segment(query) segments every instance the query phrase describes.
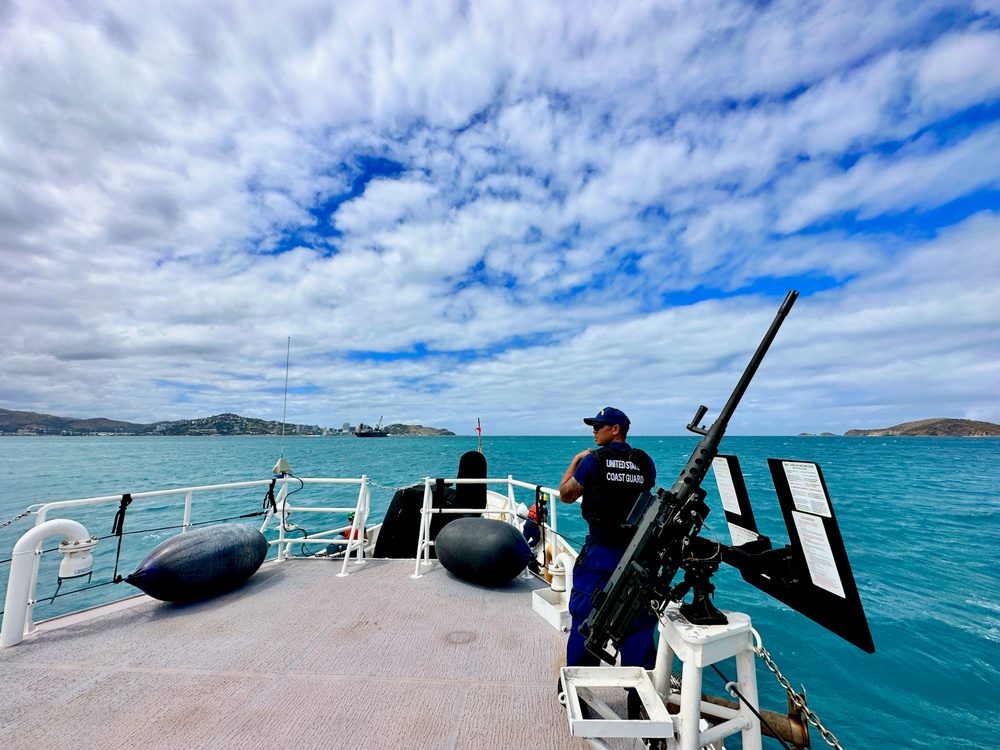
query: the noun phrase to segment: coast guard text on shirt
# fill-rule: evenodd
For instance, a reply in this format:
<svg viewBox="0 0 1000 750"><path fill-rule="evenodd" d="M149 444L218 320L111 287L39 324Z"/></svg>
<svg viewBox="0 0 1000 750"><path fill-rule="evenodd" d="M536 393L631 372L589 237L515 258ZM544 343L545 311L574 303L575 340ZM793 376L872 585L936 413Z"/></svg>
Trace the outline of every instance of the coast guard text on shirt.
<svg viewBox="0 0 1000 750"><path fill-rule="evenodd" d="M607 471L606 476L607 481L619 482L636 483L641 484L645 481L640 468L634 463L628 460L608 459L605 463L609 469L624 469L633 473L617 472Z"/></svg>

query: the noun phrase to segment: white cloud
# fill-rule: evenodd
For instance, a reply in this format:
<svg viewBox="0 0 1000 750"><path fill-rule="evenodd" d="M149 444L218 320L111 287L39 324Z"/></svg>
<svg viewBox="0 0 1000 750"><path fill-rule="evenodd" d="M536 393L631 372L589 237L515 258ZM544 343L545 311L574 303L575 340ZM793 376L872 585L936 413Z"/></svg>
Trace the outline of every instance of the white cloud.
<svg viewBox="0 0 1000 750"><path fill-rule="evenodd" d="M777 224L778 230L786 232L796 231L826 217L846 211L856 211L861 219L910 210L934 208L980 189L994 189L1000 185L1000 127L993 125L955 144L938 145L935 138L926 136L891 156L871 155L865 157L843 174L831 176L791 203Z"/></svg>
<svg viewBox="0 0 1000 750"><path fill-rule="evenodd" d="M1000 98L1000 74L995 63L1000 57L1000 30L981 32L951 34L937 41L920 60L916 80L919 101L923 106L933 110L951 112Z"/></svg>
<svg viewBox="0 0 1000 750"><path fill-rule="evenodd" d="M403 221L421 220L431 209L431 200L436 192L433 186L410 180L392 180L378 179L368 184L363 195L341 205L333 218L334 225L342 231L361 235L379 231Z"/></svg>

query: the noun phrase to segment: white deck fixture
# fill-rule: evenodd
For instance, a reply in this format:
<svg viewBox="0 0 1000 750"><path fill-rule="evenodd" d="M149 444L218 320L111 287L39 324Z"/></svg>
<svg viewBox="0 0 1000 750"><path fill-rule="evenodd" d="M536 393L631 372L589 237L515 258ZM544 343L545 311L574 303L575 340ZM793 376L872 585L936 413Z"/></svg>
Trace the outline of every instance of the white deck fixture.
<svg viewBox="0 0 1000 750"><path fill-rule="evenodd" d="M552 578L551 587L553 591L560 592L571 592L573 587L572 583L573 579L573 571L575 564L575 558L568 554L564 553L559 553L548 569Z"/></svg>
<svg viewBox="0 0 1000 750"><path fill-rule="evenodd" d="M34 629L28 613L34 599L34 585L38 558L43 539L52 535L61 535L87 546L87 550L93 547L92 538L83 525L70 519L53 519L34 527L24 534L14 546L5 602L3 622L0 631L0 650L20 643L24 636ZM75 566L72 571L73 576L84 575L90 571Z"/></svg>
<svg viewBox="0 0 1000 750"><path fill-rule="evenodd" d="M568 632L572 624L568 605L572 587L572 573L576 558L562 551L549 566L548 571L551 577L551 587L535 590L532 594L532 606L534 611L540 615L553 627L563 632Z"/></svg>
<svg viewBox="0 0 1000 750"><path fill-rule="evenodd" d="M668 750L694 750L719 743L726 737L740 732L743 750L762 750L760 723L748 706L758 707L757 689L751 621L745 613L726 612L729 622L725 625L694 625L680 614L678 604L671 604L660 619L659 630L660 636L655 669L649 673L637 667L564 667L562 677L567 696L567 709L571 733L575 736L587 737L593 747L607 747L598 737L666 737ZM726 708L702 701L702 670L721 660L735 656L737 671L736 688L742 697L738 709ZM590 702L596 688L636 687L650 720L627 720L610 714L601 700ZM675 655L682 663L682 681L680 695L670 688L671 669ZM584 719L577 698L582 698L600 716L596 719ZM666 704L680 705L680 713L670 720ZM719 722L703 730L702 713ZM646 687L650 679L655 690L651 691Z"/></svg>

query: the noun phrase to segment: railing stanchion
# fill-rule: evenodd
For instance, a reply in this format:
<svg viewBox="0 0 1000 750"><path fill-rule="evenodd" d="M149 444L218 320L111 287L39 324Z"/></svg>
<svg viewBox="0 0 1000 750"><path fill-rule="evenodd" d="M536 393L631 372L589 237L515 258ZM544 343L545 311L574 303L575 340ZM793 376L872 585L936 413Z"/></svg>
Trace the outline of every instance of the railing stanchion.
<svg viewBox="0 0 1000 750"><path fill-rule="evenodd" d="M186 532L191 524L191 516L193 501L193 490L189 490L185 496L185 502L183 519L182 524L182 532Z"/></svg>

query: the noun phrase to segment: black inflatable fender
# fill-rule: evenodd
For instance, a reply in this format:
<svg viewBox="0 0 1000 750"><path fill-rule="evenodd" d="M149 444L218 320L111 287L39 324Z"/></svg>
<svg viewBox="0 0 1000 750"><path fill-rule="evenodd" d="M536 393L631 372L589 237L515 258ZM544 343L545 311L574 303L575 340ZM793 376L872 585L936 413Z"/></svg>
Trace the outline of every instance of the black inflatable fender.
<svg viewBox="0 0 1000 750"><path fill-rule="evenodd" d="M441 530L435 542L437 558L447 570L463 580L492 587L505 585L522 572L532 558L532 553L524 537L516 528L501 520L473 517L456 519Z"/></svg>
<svg viewBox="0 0 1000 750"><path fill-rule="evenodd" d="M150 596L165 601L179 603L199 601L227 592L241 585L259 569L268 552L268 542L261 532L248 524L228 523L199 529L179 534L157 545L125 580Z"/></svg>

